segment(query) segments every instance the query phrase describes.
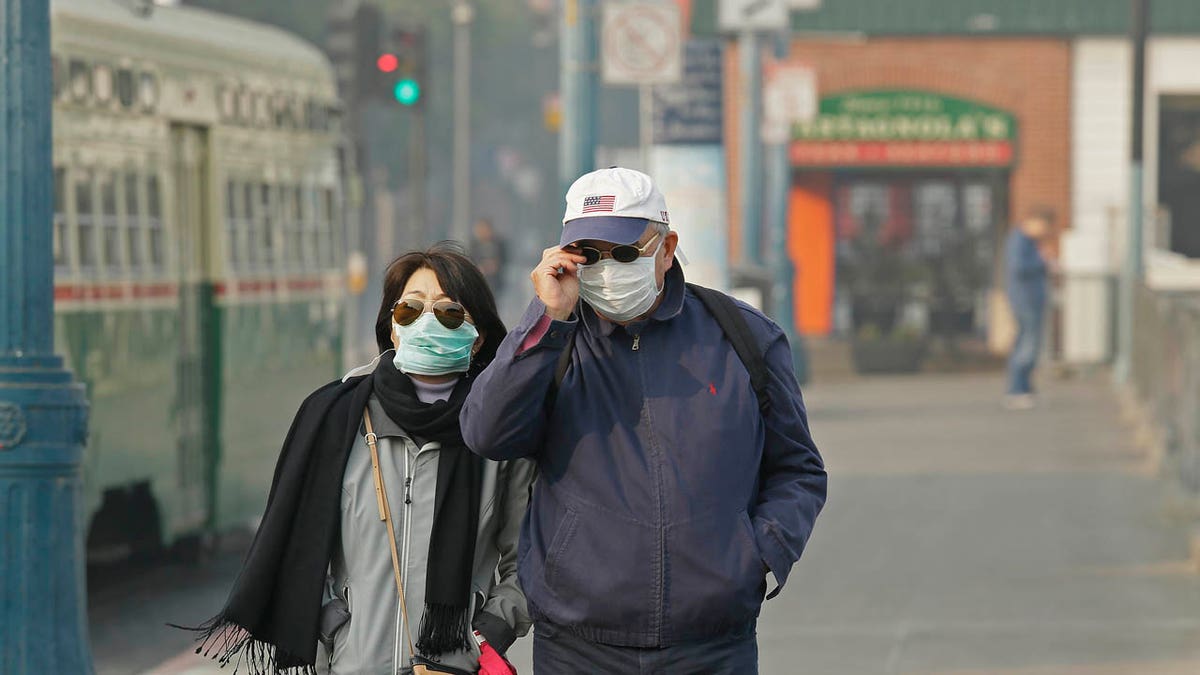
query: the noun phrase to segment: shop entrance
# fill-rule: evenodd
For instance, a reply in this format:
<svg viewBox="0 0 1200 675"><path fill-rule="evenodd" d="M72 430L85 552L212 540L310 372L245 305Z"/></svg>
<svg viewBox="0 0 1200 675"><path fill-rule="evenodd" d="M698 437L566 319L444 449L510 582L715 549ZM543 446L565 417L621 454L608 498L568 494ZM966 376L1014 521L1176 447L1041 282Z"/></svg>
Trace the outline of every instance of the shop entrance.
<svg viewBox="0 0 1200 675"><path fill-rule="evenodd" d="M851 337L886 337L907 334L940 339L952 350L962 338L986 335L989 293L1001 278L998 252L1008 217L1008 171L851 171L833 172L831 190L835 243L835 263L833 333Z"/></svg>

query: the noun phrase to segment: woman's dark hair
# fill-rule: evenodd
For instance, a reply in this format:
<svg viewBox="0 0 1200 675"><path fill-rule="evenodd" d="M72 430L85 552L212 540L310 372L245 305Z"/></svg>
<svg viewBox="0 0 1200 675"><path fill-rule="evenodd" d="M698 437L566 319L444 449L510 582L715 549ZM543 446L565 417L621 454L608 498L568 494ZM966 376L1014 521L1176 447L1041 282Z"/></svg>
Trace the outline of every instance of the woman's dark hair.
<svg viewBox="0 0 1200 675"><path fill-rule="evenodd" d="M465 254L459 244L445 240L424 251L413 251L403 254L389 264L384 278L381 303L375 326L375 334L380 354L392 348L392 306L401 295L411 276L419 269L428 268L434 272L443 291L451 298L462 304L474 321L476 329L485 338L482 346L473 358L469 374L474 376L490 363L506 333L506 329L498 313L493 293L478 268Z"/></svg>

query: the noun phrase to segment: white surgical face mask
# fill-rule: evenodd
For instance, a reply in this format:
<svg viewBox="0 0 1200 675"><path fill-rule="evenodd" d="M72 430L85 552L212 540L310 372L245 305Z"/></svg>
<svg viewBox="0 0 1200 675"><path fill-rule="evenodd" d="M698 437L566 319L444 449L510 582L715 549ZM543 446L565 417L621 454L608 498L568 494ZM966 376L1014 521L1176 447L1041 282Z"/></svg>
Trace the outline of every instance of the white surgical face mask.
<svg viewBox="0 0 1200 675"><path fill-rule="evenodd" d="M627 322L647 312L653 305L661 290L656 283L655 266L658 252L662 244L661 240L653 255L640 257L630 263L623 263L611 258L605 258L594 264L579 267L580 297L602 316L619 323Z"/></svg>

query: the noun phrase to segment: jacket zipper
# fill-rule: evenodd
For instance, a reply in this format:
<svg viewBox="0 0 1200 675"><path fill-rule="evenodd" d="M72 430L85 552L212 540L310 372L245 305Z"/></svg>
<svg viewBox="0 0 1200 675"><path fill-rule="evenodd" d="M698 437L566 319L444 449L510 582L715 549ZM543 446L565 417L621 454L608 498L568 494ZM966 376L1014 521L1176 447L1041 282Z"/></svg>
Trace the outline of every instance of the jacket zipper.
<svg viewBox="0 0 1200 675"><path fill-rule="evenodd" d="M402 440L404 445L405 469L404 515L403 522L402 544L400 553L401 581L407 593L408 583L408 564L410 544L412 500L411 493L417 459L427 449L422 447L411 457L406 443ZM400 604L398 599L395 620L393 668L398 672L401 668L401 658L403 654L401 635L403 620Z"/></svg>
<svg viewBox="0 0 1200 675"><path fill-rule="evenodd" d="M638 351L640 343L640 333L634 335L632 345L632 351Z"/></svg>

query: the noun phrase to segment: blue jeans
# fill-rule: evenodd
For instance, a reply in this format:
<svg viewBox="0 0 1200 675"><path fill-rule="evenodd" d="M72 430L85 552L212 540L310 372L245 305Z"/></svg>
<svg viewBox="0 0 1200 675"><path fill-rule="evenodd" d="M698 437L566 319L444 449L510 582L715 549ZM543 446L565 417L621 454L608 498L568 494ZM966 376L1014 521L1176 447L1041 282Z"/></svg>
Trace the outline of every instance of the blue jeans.
<svg viewBox="0 0 1200 675"><path fill-rule="evenodd" d="M1008 394L1029 394L1033 392L1031 377L1040 352L1043 332L1044 300L1040 298L1022 298L1018 293L1011 293L1010 300L1018 326L1018 333L1009 358L1008 369Z"/></svg>
<svg viewBox="0 0 1200 675"><path fill-rule="evenodd" d="M662 648L646 648L624 647L590 642L552 624L539 622L535 624L533 651L533 675L751 675L758 672L758 651L755 632L699 642L686 643Z"/></svg>

